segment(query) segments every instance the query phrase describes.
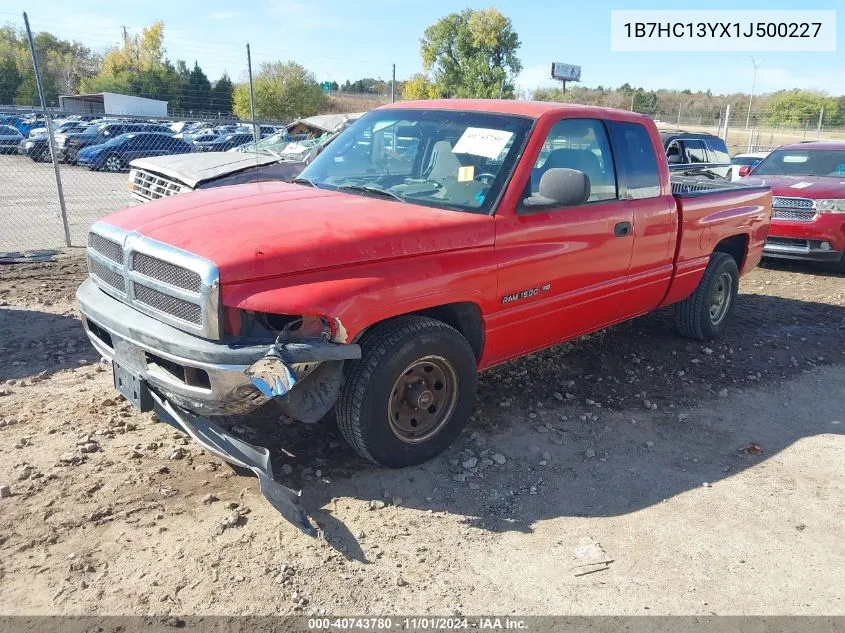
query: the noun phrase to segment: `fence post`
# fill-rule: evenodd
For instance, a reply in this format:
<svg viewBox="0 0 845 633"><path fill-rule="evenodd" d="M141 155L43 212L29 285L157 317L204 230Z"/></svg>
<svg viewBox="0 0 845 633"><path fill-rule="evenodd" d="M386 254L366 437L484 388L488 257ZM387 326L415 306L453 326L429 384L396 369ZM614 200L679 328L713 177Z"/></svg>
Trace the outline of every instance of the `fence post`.
<svg viewBox="0 0 845 633"><path fill-rule="evenodd" d="M391 99L391 103L395 103L395 95L396 73L396 67L395 62L392 66L392 70L391 93L390 95Z"/></svg>
<svg viewBox="0 0 845 633"><path fill-rule="evenodd" d="M254 142L258 142L261 138L260 133L260 129L256 122L254 100L254 91L251 60L250 46L248 42L246 45L248 68L249 87L250 107L250 114L252 121Z"/></svg>
<svg viewBox="0 0 845 633"><path fill-rule="evenodd" d="M58 165L51 116L47 109L46 100L36 53L27 13L23 11L23 16L30 50L33 66L33 70L39 95L42 111L44 113L48 144L55 176L61 216L65 238L65 245L70 248L72 245L60 172Z"/></svg>
<svg viewBox="0 0 845 633"><path fill-rule="evenodd" d="M819 140L821 131L824 113L824 107L821 107L819 115L819 118L817 128L817 135L816 140Z"/></svg>
<svg viewBox="0 0 845 633"><path fill-rule="evenodd" d="M726 107L725 115L724 134L724 138L726 145L730 149L728 142L729 121L731 108L730 104L727 104Z"/></svg>

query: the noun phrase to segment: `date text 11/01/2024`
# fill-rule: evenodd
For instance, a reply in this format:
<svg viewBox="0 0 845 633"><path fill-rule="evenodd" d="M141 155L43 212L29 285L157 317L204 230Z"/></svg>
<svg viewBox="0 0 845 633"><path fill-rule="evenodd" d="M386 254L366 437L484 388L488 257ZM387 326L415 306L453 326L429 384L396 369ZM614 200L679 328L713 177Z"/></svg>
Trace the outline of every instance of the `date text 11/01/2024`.
<svg viewBox="0 0 845 633"><path fill-rule="evenodd" d="M394 626L404 631L449 630L457 630L473 628L480 630L524 630L528 627L524 620L507 617L480 617L476 618L456 617L406 617L395 620L389 617L373 618L339 618L320 617L308 619L308 630L394 630Z"/></svg>

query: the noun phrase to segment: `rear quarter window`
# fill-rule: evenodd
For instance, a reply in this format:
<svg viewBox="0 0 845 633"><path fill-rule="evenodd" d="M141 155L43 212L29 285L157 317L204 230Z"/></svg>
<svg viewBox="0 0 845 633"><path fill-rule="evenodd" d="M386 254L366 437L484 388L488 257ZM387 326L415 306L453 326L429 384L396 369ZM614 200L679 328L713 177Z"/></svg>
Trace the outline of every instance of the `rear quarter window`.
<svg viewBox="0 0 845 633"><path fill-rule="evenodd" d="M608 122L611 132L618 168L624 173L625 191L624 198L629 199L641 199L659 197L661 192L657 159L647 129L642 125L634 123Z"/></svg>
<svg viewBox="0 0 845 633"><path fill-rule="evenodd" d="M712 138L707 140L708 147L713 157L714 162L727 164L731 162L730 156L724 141L719 138Z"/></svg>

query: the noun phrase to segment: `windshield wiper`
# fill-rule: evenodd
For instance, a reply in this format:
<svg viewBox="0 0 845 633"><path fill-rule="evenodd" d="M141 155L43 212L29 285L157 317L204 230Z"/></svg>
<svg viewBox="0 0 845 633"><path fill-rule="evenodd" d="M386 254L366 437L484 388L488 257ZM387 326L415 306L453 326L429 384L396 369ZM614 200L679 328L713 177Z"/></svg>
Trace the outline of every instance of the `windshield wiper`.
<svg viewBox="0 0 845 633"><path fill-rule="evenodd" d="M313 187L318 188L316 184L310 179L301 177L297 177L290 180L289 182L295 184L299 184Z"/></svg>
<svg viewBox="0 0 845 633"><path fill-rule="evenodd" d="M401 202L405 203L409 202L403 197L390 191L369 185L345 185L338 187L339 190L354 191L358 191L380 195L384 197L388 197Z"/></svg>

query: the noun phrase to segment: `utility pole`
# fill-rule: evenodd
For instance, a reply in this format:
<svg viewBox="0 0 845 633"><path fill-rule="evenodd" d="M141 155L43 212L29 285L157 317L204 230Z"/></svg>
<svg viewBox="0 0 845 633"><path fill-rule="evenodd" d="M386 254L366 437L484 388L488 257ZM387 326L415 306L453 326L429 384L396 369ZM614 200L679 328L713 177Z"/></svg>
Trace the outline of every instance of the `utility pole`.
<svg viewBox="0 0 845 633"><path fill-rule="evenodd" d="M127 27L125 26L121 26L123 34L124 46L126 46L128 42L128 36Z"/></svg>
<svg viewBox="0 0 845 633"><path fill-rule="evenodd" d="M725 112L724 136L724 139L727 147L728 144L728 135L729 127L730 113L731 109L730 104L727 104Z"/></svg>
<svg viewBox="0 0 845 633"><path fill-rule="evenodd" d="M817 136L816 140L819 140L821 131L824 113L824 108L823 106L820 110L817 128Z"/></svg>
<svg viewBox="0 0 845 633"><path fill-rule="evenodd" d="M395 62L392 66L392 70L391 93L391 103L395 103L395 97L396 75L396 67Z"/></svg>
<svg viewBox="0 0 845 633"><path fill-rule="evenodd" d="M680 126L681 114L682 109L682 105L679 104L679 106L677 118L677 126Z"/></svg>
<svg viewBox="0 0 845 633"><path fill-rule="evenodd" d="M250 46L248 42L246 45L248 68L249 87L250 105L250 112L253 128L253 136L256 143L260 140L260 129L256 123L254 99L254 89L252 71Z"/></svg>
<svg viewBox="0 0 845 633"><path fill-rule="evenodd" d="M42 111L44 115L47 132L47 139L55 176L66 247L72 246L61 177L59 169L52 124L52 117L48 110L34 43L27 14L23 12L24 22L30 50L34 73Z"/></svg>
<svg viewBox="0 0 845 633"><path fill-rule="evenodd" d="M754 69L753 78L747 113L745 128L748 129L750 121L750 116L756 82L756 77L758 69L762 62L757 62L752 55L751 59Z"/></svg>
<svg viewBox="0 0 845 633"><path fill-rule="evenodd" d="M634 100L635 96L633 93L631 96L631 100L630 111L633 112L634 110Z"/></svg>

